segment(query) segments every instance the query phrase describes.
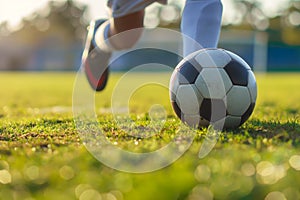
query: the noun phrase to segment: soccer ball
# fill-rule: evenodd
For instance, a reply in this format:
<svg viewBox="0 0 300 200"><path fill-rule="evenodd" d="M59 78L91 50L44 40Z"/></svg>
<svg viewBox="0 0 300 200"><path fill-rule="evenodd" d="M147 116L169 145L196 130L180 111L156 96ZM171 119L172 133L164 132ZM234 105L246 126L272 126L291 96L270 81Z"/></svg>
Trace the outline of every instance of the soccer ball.
<svg viewBox="0 0 300 200"><path fill-rule="evenodd" d="M248 64L241 58L232 52L222 49L203 49L189 55L180 62L175 69L171 77L169 91L170 89L170 98L173 109L178 117L185 123L195 128L204 127L211 125L218 129L236 128L243 124L251 115L255 106L257 95L257 86L255 77Z"/></svg>

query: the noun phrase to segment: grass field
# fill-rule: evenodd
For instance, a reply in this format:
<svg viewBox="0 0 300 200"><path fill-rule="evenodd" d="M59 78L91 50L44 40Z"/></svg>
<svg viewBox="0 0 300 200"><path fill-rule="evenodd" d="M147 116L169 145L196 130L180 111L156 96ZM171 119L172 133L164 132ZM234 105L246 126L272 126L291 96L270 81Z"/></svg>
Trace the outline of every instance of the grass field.
<svg viewBox="0 0 300 200"><path fill-rule="evenodd" d="M113 200L171 200L176 199L199 200L222 199L265 199L269 200L300 199L300 126L299 122L300 110L300 74L257 74L258 90L258 99L255 111L250 119L240 128L232 131L222 132L214 149L203 159L198 158L199 149L205 137L205 129L199 130L191 147L182 157L173 164L161 170L143 174L133 174L121 172L107 167L94 158L84 147L78 134L73 120L72 105L72 96L75 73L0 73L0 199L20 199L24 200L41 199L73 199L88 200L92 199ZM109 112L110 99L114 86L122 74L113 74L105 92L96 95L96 110L99 122L103 124L108 138L114 141L119 141L119 147L139 151L143 150L144 145L153 145L153 149L157 148L165 141L169 141L175 133L179 122L173 113L168 100L168 91L158 86L146 86L136 91L130 100L130 109L132 113L132 118L138 123L145 126L149 123L149 117L147 113L152 104L161 104L165 106L167 115L166 126L153 137L136 142L113 123L112 116ZM147 76L158 76L167 81L170 74L134 74L132 80L141 79ZM134 84L133 80L127 84Z"/></svg>

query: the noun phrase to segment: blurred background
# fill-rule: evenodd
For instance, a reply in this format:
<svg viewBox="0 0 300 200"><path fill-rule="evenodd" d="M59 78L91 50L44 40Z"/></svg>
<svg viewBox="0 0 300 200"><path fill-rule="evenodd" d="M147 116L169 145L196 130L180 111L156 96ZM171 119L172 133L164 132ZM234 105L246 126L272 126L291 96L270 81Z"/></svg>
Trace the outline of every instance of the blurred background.
<svg viewBox="0 0 300 200"><path fill-rule="evenodd" d="M80 66L81 58L86 32L86 28L90 20L106 16L106 0L57 0L53 1L45 0L0 0L1 4L0 11L0 70L32 70L36 71L51 70L59 70L68 71L77 70ZM224 12L222 24L222 31L219 46L237 53L242 57L257 71L300 71L300 1L290 0L274 0L270 1L258 0L223 0ZM171 28L179 31L181 13L184 5L184 0L169 0L169 4L164 6L156 3L146 9L145 26L148 28L141 42L151 40L164 46L164 43L173 44L174 48L180 48L178 42L172 38L156 37L151 34L151 29L158 27ZM126 57L121 63L116 62L112 70L128 70L131 58ZM170 63L175 65L177 60Z"/></svg>

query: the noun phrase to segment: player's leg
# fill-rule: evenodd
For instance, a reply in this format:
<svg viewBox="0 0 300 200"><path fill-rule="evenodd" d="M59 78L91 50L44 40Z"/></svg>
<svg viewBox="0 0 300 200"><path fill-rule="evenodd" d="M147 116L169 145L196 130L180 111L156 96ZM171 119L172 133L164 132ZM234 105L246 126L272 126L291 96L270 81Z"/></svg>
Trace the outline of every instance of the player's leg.
<svg viewBox="0 0 300 200"><path fill-rule="evenodd" d="M91 23L84 52L82 61L87 78L92 88L97 91L101 91L105 88L109 72L108 65L110 56L112 51L126 49L133 46L141 36L142 32L139 28L143 27L144 9L153 2L165 3L167 1L165 0L108 0L108 6L111 10L112 15L112 19L108 20L97 20ZM136 31L126 31L134 29Z"/></svg>
<svg viewBox="0 0 300 200"><path fill-rule="evenodd" d="M137 11L137 12L126 15L108 20L97 20L90 23L86 44L82 59L82 62L84 66L84 71L90 85L94 90L99 91L103 90L107 84L109 73L108 63L112 53L115 50L120 50L129 48L133 46L139 38L141 34L141 31L135 31L125 32L128 30L139 28L143 26L144 11Z"/></svg>
<svg viewBox="0 0 300 200"><path fill-rule="evenodd" d="M217 47L217 45L219 38L221 25L222 11L222 4L220 0L186 0L186 2L182 16L181 31L185 35L184 42L184 55L186 56L189 54L202 48L213 48ZM193 40L197 42L199 44L194 44Z"/></svg>
<svg viewBox="0 0 300 200"><path fill-rule="evenodd" d="M162 4L166 4L168 0L108 0L107 4L111 12L112 18L108 21L102 24L97 31L96 36L95 42L99 48L109 52L110 51L127 49L133 46L138 40L142 34L142 30L144 18L144 9L152 3L157 2ZM133 30L135 31L128 31Z"/></svg>
<svg viewBox="0 0 300 200"><path fill-rule="evenodd" d="M143 24L144 16L144 10L140 10L120 17L114 17L102 24L98 29L96 33L95 38L96 43L99 48L109 52L110 51L127 49L132 47L139 39L142 33Z"/></svg>

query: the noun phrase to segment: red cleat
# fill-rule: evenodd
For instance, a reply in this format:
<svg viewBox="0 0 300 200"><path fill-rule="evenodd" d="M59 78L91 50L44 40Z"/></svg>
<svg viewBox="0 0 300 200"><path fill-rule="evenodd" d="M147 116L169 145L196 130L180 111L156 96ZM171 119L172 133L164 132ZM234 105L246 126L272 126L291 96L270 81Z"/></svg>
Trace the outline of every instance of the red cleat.
<svg viewBox="0 0 300 200"><path fill-rule="evenodd" d="M82 57L82 65L88 81L91 87L96 91L102 91L105 87L106 86L109 74L109 70L108 63L111 56L111 53L105 52L98 48L95 43L94 38L97 29L100 25L106 21L107 20L97 20L91 22L89 28L84 51Z"/></svg>

